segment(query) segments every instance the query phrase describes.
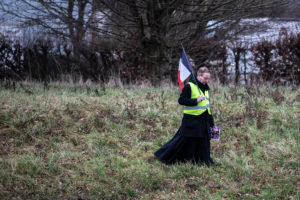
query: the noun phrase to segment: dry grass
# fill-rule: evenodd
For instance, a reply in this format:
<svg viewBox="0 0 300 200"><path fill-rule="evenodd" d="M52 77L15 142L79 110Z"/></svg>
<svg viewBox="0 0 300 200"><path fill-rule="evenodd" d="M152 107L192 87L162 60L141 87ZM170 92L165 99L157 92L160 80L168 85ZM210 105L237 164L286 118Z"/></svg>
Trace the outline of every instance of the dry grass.
<svg viewBox="0 0 300 200"><path fill-rule="evenodd" d="M23 83L22 87L16 84L15 88L0 86L0 199L204 199L299 199L300 179L299 175L300 167L299 146L300 142L299 129L300 113L299 90L288 88L224 88L216 85L211 92L211 97L216 124L223 128L220 142L212 141L212 155L218 166L210 168L186 164L167 166L153 158L153 152L172 137L180 126L182 109L177 102L179 90L170 86L160 89L143 87L123 89L112 88L100 89L93 85L81 85L52 83L46 90L40 84Z"/></svg>

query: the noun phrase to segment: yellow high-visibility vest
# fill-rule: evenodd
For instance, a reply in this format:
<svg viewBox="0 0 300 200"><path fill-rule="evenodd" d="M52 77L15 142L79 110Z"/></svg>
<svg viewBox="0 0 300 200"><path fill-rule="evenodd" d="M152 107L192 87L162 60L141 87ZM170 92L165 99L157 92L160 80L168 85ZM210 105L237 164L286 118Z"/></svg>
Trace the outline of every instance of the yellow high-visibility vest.
<svg viewBox="0 0 300 200"><path fill-rule="evenodd" d="M189 86L190 84L191 92L191 98L195 98L196 99L201 95L205 98L201 101L195 106L185 106L184 108L184 112L185 114L196 115L200 115L206 111L207 109L208 111L208 112L211 116L210 104L209 99L209 95L208 91L205 91L205 95L200 89L200 92L196 84L192 83L193 82L188 82Z"/></svg>

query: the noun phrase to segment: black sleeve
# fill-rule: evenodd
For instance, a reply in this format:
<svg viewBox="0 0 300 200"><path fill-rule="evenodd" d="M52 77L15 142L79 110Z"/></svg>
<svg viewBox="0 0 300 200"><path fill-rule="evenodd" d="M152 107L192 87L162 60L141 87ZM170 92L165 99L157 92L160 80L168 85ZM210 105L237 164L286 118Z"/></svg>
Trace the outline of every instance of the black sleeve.
<svg viewBox="0 0 300 200"><path fill-rule="evenodd" d="M199 103L197 103L197 99L191 99L191 89L189 84L186 84L183 89L178 100L178 102L180 105L189 106L195 106Z"/></svg>
<svg viewBox="0 0 300 200"><path fill-rule="evenodd" d="M214 119L213 115L209 115L209 123L210 127L213 127L214 125Z"/></svg>

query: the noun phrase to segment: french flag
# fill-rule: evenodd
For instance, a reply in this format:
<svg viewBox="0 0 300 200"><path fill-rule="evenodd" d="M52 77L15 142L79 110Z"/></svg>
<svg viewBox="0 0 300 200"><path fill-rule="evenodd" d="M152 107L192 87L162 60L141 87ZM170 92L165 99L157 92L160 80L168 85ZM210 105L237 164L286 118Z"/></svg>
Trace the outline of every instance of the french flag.
<svg viewBox="0 0 300 200"><path fill-rule="evenodd" d="M179 62L178 75L178 81L180 89L182 90L184 86L184 81L191 75L192 71L192 69L185 52L184 48L182 46L182 54Z"/></svg>

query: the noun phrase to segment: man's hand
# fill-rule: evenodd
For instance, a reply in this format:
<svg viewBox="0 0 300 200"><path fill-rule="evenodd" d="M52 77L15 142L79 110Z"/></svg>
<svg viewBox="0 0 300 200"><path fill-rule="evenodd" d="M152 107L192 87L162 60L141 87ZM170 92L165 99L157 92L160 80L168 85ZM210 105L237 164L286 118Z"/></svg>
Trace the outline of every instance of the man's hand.
<svg viewBox="0 0 300 200"><path fill-rule="evenodd" d="M201 102L200 101L204 100L204 98L201 94L197 99L197 102Z"/></svg>

